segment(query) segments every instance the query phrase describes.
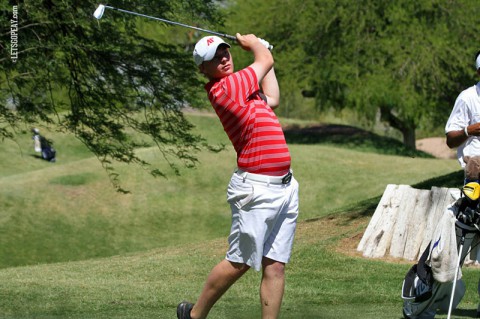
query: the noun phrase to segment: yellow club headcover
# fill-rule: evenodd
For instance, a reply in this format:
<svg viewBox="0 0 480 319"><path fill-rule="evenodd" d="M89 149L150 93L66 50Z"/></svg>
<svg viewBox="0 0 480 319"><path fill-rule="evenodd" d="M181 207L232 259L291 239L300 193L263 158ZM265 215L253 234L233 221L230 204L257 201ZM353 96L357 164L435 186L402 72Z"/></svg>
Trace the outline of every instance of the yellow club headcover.
<svg viewBox="0 0 480 319"><path fill-rule="evenodd" d="M462 190L463 192L469 199L474 200L474 201L479 199L480 195L480 184L476 182L471 182L464 185Z"/></svg>

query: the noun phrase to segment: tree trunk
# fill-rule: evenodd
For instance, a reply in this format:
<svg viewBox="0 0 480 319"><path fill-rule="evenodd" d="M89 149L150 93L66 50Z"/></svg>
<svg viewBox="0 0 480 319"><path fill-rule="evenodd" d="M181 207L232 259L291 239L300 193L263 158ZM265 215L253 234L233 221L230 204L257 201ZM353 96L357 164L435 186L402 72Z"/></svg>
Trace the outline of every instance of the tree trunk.
<svg viewBox="0 0 480 319"><path fill-rule="evenodd" d="M404 145L410 148L415 150L416 148L416 135L415 128L408 128L402 131Z"/></svg>
<svg viewBox="0 0 480 319"><path fill-rule="evenodd" d="M416 149L416 138L415 125L412 120L402 120L393 114L390 109L386 106L380 106L381 116L380 114L381 120L388 122L390 126L394 128L399 130L402 134L403 138L403 142L405 146L414 150Z"/></svg>

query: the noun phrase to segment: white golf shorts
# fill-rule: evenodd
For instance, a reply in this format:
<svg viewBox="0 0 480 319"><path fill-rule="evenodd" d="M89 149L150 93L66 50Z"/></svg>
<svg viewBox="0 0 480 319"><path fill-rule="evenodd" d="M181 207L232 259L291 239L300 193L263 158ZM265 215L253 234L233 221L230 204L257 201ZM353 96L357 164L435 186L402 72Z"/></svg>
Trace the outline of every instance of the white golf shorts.
<svg viewBox="0 0 480 319"><path fill-rule="evenodd" d="M299 209L298 198L298 182L292 177L288 183L284 184L278 181L278 177L271 177L272 181L261 181L269 176L245 173L237 170L233 175L228 186L227 195L227 200L231 207L232 217L232 222L230 234L228 238L229 246L226 259L232 262L246 264L258 271L261 269L263 257L288 264L291 254Z"/></svg>

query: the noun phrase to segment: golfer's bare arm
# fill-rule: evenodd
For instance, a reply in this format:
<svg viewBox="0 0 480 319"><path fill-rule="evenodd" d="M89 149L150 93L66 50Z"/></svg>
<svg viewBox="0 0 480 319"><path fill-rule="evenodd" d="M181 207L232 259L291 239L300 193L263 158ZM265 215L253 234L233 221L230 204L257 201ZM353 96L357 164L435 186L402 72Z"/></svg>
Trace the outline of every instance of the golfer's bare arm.
<svg viewBox="0 0 480 319"><path fill-rule="evenodd" d="M468 126L467 127L468 136L466 134L465 135L465 130L461 130L448 132L446 135L446 142L448 147L450 148L454 148L459 146L465 142L468 138L469 135L470 136L480 136L480 123L476 123Z"/></svg>
<svg viewBox="0 0 480 319"><path fill-rule="evenodd" d="M275 72L273 66L268 73L265 76L261 82L261 86L264 94L267 98L267 104L273 109L274 109L279 106L280 98L280 92L278 82L276 78Z"/></svg>
<svg viewBox="0 0 480 319"><path fill-rule="evenodd" d="M241 35L237 33L237 41L242 47L244 49L253 53L254 57L254 62L250 65L256 74L259 82L262 87L264 95L266 96L268 105L272 108L278 107L280 94L277 79L273 67L274 61L271 52L260 42L256 36L251 34L245 35Z"/></svg>

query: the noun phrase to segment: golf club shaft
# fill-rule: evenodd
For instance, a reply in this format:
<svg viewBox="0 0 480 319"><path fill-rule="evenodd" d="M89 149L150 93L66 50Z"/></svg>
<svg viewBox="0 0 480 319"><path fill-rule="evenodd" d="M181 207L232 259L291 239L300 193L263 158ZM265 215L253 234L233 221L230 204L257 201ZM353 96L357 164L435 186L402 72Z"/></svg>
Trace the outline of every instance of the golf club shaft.
<svg viewBox="0 0 480 319"><path fill-rule="evenodd" d="M232 40L236 40L236 37L231 35L226 34L213 31L200 28L193 26L188 25L181 23L168 20L156 17L143 14L110 6L105 5L104 7L107 8L114 10L139 16L152 19L170 24L184 27L192 29L199 31L216 35L222 37L227 38Z"/></svg>
<svg viewBox="0 0 480 319"><path fill-rule="evenodd" d="M453 303L456 285L458 273L460 267L462 252L465 240L465 235L462 230L462 236L460 241L460 245L457 263L456 266L453 284L452 289L447 317L447 319L450 319L451 314L453 306Z"/></svg>

